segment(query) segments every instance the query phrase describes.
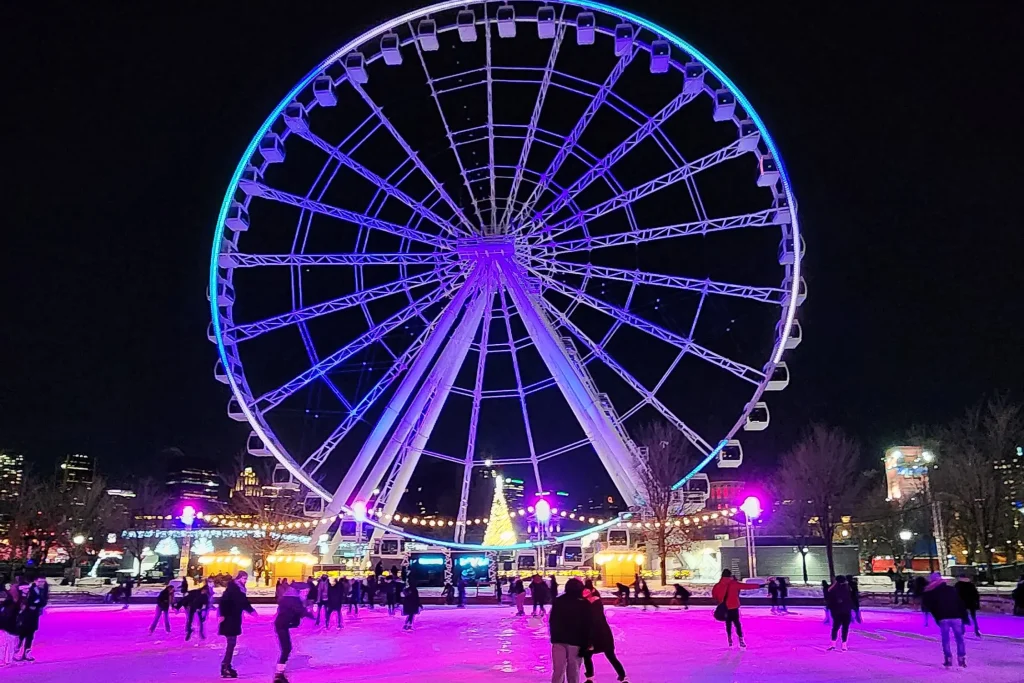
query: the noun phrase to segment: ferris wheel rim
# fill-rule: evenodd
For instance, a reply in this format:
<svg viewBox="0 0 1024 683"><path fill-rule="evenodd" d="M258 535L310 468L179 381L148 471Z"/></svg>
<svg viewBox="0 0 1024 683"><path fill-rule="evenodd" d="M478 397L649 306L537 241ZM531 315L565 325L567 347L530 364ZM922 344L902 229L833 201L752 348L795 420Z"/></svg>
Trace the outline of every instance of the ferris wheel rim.
<svg viewBox="0 0 1024 683"><path fill-rule="evenodd" d="M765 369L768 374L781 359L791 333L796 313L801 277L802 241L794 194L783 158L765 124L751 104L731 79L700 51L674 33L635 14L604 3L587 0L553 0L550 4L578 7L602 12L636 24L664 38L699 62L736 96L738 102L759 130L762 140L776 161L784 194L794 210L791 224L794 248L791 289L781 322L782 328ZM218 258L225 231L225 221L242 174L256 153L259 142L288 105L328 66L370 39L416 19L430 14L472 5L486 4L488 0L449 0L408 12L374 27L348 42L325 59L296 84L273 110L256 133L239 162L231 179L219 212L214 235L209 282L211 292L216 291L218 276ZM312 492L329 501L333 496L308 475L291 455L281 451L271 429L248 403L240 384L248 382L244 376L240 380L231 373L227 373L229 386L248 422L280 464ZM221 362L227 366L230 361L215 295L210 302L213 333ZM744 411L727 435L699 466L678 483L676 488L702 469L740 428L748 411ZM424 540L454 548L498 550L536 547L536 542L506 547L441 542L431 539ZM389 525L369 522L385 530L411 538L413 534ZM751 405L761 396L767 383L762 383L751 400ZM607 527L608 523L579 532L579 537L601 526ZM449 280L448 286L459 279L457 275ZM341 509L352 513L346 504Z"/></svg>

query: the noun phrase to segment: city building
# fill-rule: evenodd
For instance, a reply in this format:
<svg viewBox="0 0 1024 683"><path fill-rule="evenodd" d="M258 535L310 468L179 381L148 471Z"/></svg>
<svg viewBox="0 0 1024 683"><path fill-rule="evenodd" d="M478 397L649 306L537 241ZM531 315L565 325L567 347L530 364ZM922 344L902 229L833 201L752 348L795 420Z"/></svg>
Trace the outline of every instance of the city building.
<svg viewBox="0 0 1024 683"><path fill-rule="evenodd" d="M96 462L94 457L81 453L67 455L59 465L58 480L63 488L68 489L80 487L91 489L96 475Z"/></svg>
<svg viewBox="0 0 1024 683"><path fill-rule="evenodd" d="M20 495L24 474L24 458L22 454L16 454L5 451L0 451L0 501L13 499Z"/></svg>
<svg viewBox="0 0 1024 683"><path fill-rule="evenodd" d="M887 490L887 500L897 500L903 498L911 498L926 490L928 485L928 468L934 459L932 452L920 446L896 446L888 449L885 453L884 459Z"/></svg>
<svg viewBox="0 0 1024 683"><path fill-rule="evenodd" d="M523 479L505 478L503 481L503 489L507 505L510 510L516 510L526 507L525 485Z"/></svg>
<svg viewBox="0 0 1024 683"><path fill-rule="evenodd" d="M239 474L230 495L232 496L239 495L246 497L253 497L262 496L263 493L259 477L252 466L246 466Z"/></svg>
<svg viewBox="0 0 1024 683"><path fill-rule="evenodd" d="M709 495L706 504L706 509L713 510L717 510L734 507L737 507L743 503L746 482L735 480L726 480L724 481L711 481L709 487Z"/></svg>
<svg viewBox="0 0 1024 683"><path fill-rule="evenodd" d="M995 464L995 468L1003 478L1003 483L1006 488L1006 500L1020 510L1024 505L1024 448L1017 446L1012 456L998 460Z"/></svg>
<svg viewBox="0 0 1024 683"><path fill-rule="evenodd" d="M220 476L212 464L203 459L183 456L176 458L169 463L167 475L165 482L169 493L175 498L182 500L203 500L217 503L224 501L225 493Z"/></svg>

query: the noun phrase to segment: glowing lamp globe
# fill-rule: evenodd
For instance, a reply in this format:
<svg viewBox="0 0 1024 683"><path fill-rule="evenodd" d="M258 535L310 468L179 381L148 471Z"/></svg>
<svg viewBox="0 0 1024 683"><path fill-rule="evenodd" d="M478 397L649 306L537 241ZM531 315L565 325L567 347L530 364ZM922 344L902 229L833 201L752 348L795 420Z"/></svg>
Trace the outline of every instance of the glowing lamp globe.
<svg viewBox="0 0 1024 683"><path fill-rule="evenodd" d="M548 502L543 499L539 499L534 507L535 511L535 515L538 522L543 524L547 524L551 516L551 508Z"/></svg>
<svg viewBox="0 0 1024 683"><path fill-rule="evenodd" d="M912 532L908 530L900 530L899 535L900 539L905 542L911 540L912 536Z"/></svg>
<svg viewBox="0 0 1024 683"><path fill-rule="evenodd" d="M366 520L367 516L367 507L365 501L355 501L351 508L353 516L356 520L361 522Z"/></svg>
<svg viewBox="0 0 1024 683"><path fill-rule="evenodd" d="M180 518L183 523L190 526L194 523L197 513L196 509L190 505L185 505L181 512Z"/></svg>
<svg viewBox="0 0 1024 683"><path fill-rule="evenodd" d="M751 496L746 498L740 508L744 513L748 519L753 520L761 516L763 510L759 499L753 496Z"/></svg>

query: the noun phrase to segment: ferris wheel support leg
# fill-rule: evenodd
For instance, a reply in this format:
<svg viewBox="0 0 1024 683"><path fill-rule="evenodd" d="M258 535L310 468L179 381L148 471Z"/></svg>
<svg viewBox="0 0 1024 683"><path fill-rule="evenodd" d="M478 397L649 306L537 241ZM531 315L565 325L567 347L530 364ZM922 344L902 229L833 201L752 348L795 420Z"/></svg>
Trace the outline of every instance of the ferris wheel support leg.
<svg viewBox="0 0 1024 683"><path fill-rule="evenodd" d="M639 481L633 467L631 453L616 431L607 415L598 407L597 397L592 396L570 361L566 352L550 322L542 312L541 306L528 292L525 285L525 272L522 267L504 259L500 264L505 285L536 348L584 431L627 506L639 504Z"/></svg>

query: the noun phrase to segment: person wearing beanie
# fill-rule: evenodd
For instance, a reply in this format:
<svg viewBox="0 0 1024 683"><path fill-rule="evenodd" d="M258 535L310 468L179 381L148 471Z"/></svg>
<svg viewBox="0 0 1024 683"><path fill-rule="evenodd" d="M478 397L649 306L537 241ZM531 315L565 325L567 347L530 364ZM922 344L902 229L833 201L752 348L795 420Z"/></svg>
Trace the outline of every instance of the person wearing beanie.
<svg viewBox="0 0 1024 683"><path fill-rule="evenodd" d="M591 605L583 596L584 585L579 579L573 578L566 582L563 594L554 600L549 618L550 641L552 648L552 683L579 683L579 670L582 662L581 653L590 649L591 622Z"/></svg>
<svg viewBox="0 0 1024 683"><path fill-rule="evenodd" d="M956 590L944 581L939 572L932 572L922 594L922 608L931 614L940 629L945 667L952 667L952 657L950 645L950 631L956 640L958 665L962 668L966 668L966 649L964 639L964 620L967 616L967 611Z"/></svg>

